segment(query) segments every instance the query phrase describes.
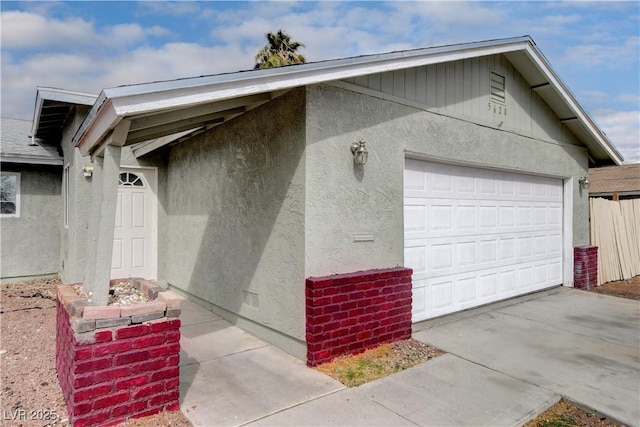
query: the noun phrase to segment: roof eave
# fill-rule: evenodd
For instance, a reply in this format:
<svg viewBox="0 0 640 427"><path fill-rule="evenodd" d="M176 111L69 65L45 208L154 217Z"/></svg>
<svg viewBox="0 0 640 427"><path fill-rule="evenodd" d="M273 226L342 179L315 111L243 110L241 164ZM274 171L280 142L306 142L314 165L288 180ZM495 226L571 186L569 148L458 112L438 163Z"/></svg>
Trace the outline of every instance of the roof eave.
<svg viewBox="0 0 640 427"><path fill-rule="evenodd" d="M464 44L342 59L263 70L259 70L119 87L104 90L74 137L74 142L85 156L101 145L110 132L122 120L165 111L181 109L240 97L345 79L365 75L495 54L515 54L523 51L527 59L523 66L529 75L549 84L562 104L556 105L560 110L569 111L576 117L587 136L585 144L591 153L598 152L593 157L604 164L610 159L616 164L621 164L623 159L620 154L579 104L569 90L554 72L546 59L528 36L507 39Z"/></svg>
<svg viewBox="0 0 640 427"><path fill-rule="evenodd" d="M31 132L32 137L36 137L40 125L40 121L43 114L43 108L45 101L54 101L71 105L84 105L88 106L93 105L96 99L96 95L73 91L47 87L36 87L36 97Z"/></svg>
<svg viewBox="0 0 640 427"><path fill-rule="evenodd" d="M549 84L566 104L566 105L591 137L593 143L600 147L616 165L622 165L623 158L608 138L599 128L584 109L580 105L569 89L554 71L545 57L537 48L533 43L527 46L526 51L529 57L544 76ZM591 151L594 147L588 147Z"/></svg>
<svg viewBox="0 0 640 427"><path fill-rule="evenodd" d="M378 73L425 65L517 50L533 43L529 36L500 40L464 44L342 59L263 70L259 70L127 86L105 89L98 98L73 139L74 144L79 147L83 155L88 155L101 145L110 132L123 119L170 110L178 109L250 95L292 89L292 88L344 79L367 74Z"/></svg>
<svg viewBox="0 0 640 427"><path fill-rule="evenodd" d="M63 166L63 159L61 158L58 159L16 155L0 155L0 163L22 164L35 165L40 165Z"/></svg>

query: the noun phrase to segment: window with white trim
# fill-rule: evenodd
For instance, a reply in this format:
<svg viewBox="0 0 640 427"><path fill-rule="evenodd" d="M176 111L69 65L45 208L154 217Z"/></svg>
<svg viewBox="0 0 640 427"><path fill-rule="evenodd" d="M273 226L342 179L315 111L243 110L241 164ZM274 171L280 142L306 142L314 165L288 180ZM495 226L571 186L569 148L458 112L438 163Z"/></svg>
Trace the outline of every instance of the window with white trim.
<svg viewBox="0 0 640 427"><path fill-rule="evenodd" d="M63 175L63 219L64 227L68 229L69 221L69 179L70 181L69 174L69 167L68 165L64 168Z"/></svg>
<svg viewBox="0 0 640 427"><path fill-rule="evenodd" d="M0 172L0 216L5 217L20 217L20 173L14 172Z"/></svg>

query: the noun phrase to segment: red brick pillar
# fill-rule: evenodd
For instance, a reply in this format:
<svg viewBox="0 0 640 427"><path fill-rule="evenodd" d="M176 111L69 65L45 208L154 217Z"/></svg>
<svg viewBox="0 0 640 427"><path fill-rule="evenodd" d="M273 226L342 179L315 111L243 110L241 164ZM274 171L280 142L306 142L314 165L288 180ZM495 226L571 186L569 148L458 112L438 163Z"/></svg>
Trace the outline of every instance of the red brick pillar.
<svg viewBox="0 0 640 427"><path fill-rule="evenodd" d="M56 362L58 376L67 405L70 422L74 426L113 425L130 418L136 418L155 414L163 410L179 410L179 367L180 339L179 300L170 293L160 296L156 301L128 306L90 306L79 298L70 285L58 286L57 317ZM105 317L114 315L115 310L119 317Z"/></svg>
<svg viewBox="0 0 640 427"><path fill-rule="evenodd" d="M321 277L311 277L306 280L306 322L307 362L308 366L317 366L343 354L356 354L383 344L411 338L412 281L411 280L412 270L404 267L395 268L365 271Z"/></svg>
<svg viewBox="0 0 640 427"><path fill-rule="evenodd" d="M597 257L598 247L592 246L582 246L574 248L574 287L579 289L590 290L597 286L597 280L598 266Z"/></svg>

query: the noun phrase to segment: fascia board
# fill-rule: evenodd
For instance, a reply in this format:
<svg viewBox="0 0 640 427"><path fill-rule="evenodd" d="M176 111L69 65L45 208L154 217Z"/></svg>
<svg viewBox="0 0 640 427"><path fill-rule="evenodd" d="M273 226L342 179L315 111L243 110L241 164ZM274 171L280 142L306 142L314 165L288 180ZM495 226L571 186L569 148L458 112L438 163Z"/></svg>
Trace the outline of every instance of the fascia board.
<svg viewBox="0 0 640 427"><path fill-rule="evenodd" d="M39 96L44 100L48 100L73 104L84 105L93 105L97 98L97 95L60 89L44 87L38 87L37 90Z"/></svg>
<svg viewBox="0 0 640 427"><path fill-rule="evenodd" d="M507 44L480 46L474 45L468 48L444 49L439 51L432 49L419 54L382 56L380 60L371 60L364 62L341 63L334 66L330 65L320 68L305 69L293 67L285 73L264 76L247 73L247 78L237 74L235 79L230 79L226 76L218 81L204 80L204 84L189 83L175 89L175 81L167 82L165 90L160 83L152 91L130 94L131 88L127 87L105 90L106 96L111 99L117 115L124 117L196 105L202 103L213 102L231 98L322 83L370 74L381 73L396 70L507 52L522 49L530 43L519 39Z"/></svg>
<svg viewBox="0 0 640 427"><path fill-rule="evenodd" d="M559 94L562 99L583 125L596 142L609 156L617 165L621 164L623 159L620 153L616 150L608 139L577 101L569 89L554 72L550 65L539 50L530 44L527 48L527 52L532 62L545 76L551 85Z"/></svg>
<svg viewBox="0 0 640 427"><path fill-rule="evenodd" d="M84 156L88 155L94 147L99 146L109 131L115 127L122 118L131 119L138 115L158 112L255 94L290 89L297 87L406 68L519 50L532 43L529 36L511 39L423 49L363 57L349 58L321 63L279 68L267 73L261 72L246 72L112 88L103 90L72 140Z"/></svg>
<svg viewBox="0 0 640 427"><path fill-rule="evenodd" d="M132 118L139 115L198 105L238 97L345 79L354 77L471 58L524 50L532 63L546 78L587 129L595 141L617 164L621 164L622 157L577 102L569 90L555 74L549 64L530 38L526 36L494 42L475 43L404 52L397 52L370 57L361 57L332 61L326 64L309 64L278 69L266 75L256 72L237 73L105 89L100 97L108 106L97 102L76 136L81 135L77 146L94 146L123 118ZM95 138L95 144L86 144L87 138ZM91 136L86 135L90 128Z"/></svg>
<svg viewBox="0 0 640 427"><path fill-rule="evenodd" d="M32 121L31 134L32 138L35 135L38 128L43 106L44 100L41 95L40 88L37 88L35 104L33 117Z"/></svg>
<svg viewBox="0 0 640 427"><path fill-rule="evenodd" d="M113 108L111 100L106 100L102 105L94 104L93 112L97 109L93 115L90 114L91 118L87 117L74 137L74 141L75 145L83 156L89 155L95 146L99 146L111 130L114 129L123 118L118 116Z"/></svg>
<svg viewBox="0 0 640 427"><path fill-rule="evenodd" d="M36 87L36 97L32 124L31 135L35 135L38 128L44 102L48 100L80 105L93 105L97 99L96 95L53 88L43 87Z"/></svg>
<svg viewBox="0 0 640 427"><path fill-rule="evenodd" d="M20 156L4 155L0 157L0 162L5 163L23 164L38 165L44 165L63 166L63 159L51 159L35 157L25 156Z"/></svg>

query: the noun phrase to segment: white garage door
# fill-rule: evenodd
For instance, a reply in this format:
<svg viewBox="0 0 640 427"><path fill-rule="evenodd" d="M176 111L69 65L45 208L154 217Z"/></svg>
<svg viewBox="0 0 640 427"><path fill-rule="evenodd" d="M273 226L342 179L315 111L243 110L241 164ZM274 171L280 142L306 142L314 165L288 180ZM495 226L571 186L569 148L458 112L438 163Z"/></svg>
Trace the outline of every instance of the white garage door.
<svg viewBox="0 0 640 427"><path fill-rule="evenodd" d="M563 180L506 172L457 166L407 159L405 165L404 187L405 213L405 265L413 269L413 322L423 320L550 287L562 283Z"/></svg>

